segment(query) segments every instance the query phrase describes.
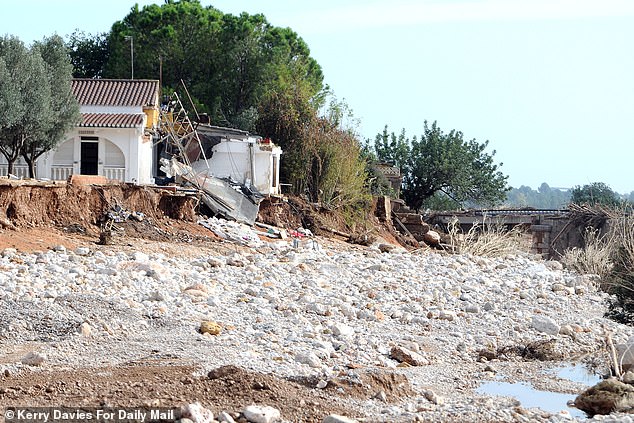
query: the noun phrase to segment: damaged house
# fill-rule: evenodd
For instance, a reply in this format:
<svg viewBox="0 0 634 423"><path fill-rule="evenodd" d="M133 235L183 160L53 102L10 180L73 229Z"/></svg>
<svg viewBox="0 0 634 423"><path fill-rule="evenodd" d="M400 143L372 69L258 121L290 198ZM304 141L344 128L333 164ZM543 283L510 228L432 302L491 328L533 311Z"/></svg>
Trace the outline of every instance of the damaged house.
<svg viewBox="0 0 634 423"><path fill-rule="evenodd" d="M69 132L57 148L45 154L37 161L36 168L37 177L55 180L67 180L71 174L100 175L112 180L142 184L154 184L154 178L161 176L159 159L165 155L159 134L161 105L159 101L159 81L135 79L72 79L72 90L80 106L81 122ZM211 175L232 180L254 188L263 195L279 195L279 165L281 149L268 140L241 130L199 124L194 127L198 133L204 155L200 155L190 164L198 172L207 172ZM28 177L28 169L23 161L19 159L14 168L17 177L24 178ZM6 176L6 161L0 155L0 176Z"/></svg>

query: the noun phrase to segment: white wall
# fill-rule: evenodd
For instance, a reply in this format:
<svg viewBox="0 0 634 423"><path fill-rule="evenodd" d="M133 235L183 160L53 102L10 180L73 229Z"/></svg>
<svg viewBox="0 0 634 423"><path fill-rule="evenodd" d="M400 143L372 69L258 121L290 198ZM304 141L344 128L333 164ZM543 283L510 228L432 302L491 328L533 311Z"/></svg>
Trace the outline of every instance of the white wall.
<svg viewBox="0 0 634 423"><path fill-rule="evenodd" d="M248 141L236 140L223 141L212 148L214 154L208 161L211 175L223 178L229 177L234 180L246 185L253 184L260 193L267 195L279 193L279 169L278 167L276 178L273 178L273 156L280 157L282 150L278 147L274 147L269 151L263 148L252 138ZM206 171L206 165L202 159L191 165L198 172ZM252 174L249 145L253 146L253 150L255 173L255 179ZM277 185L273 187L273 180L278 181Z"/></svg>

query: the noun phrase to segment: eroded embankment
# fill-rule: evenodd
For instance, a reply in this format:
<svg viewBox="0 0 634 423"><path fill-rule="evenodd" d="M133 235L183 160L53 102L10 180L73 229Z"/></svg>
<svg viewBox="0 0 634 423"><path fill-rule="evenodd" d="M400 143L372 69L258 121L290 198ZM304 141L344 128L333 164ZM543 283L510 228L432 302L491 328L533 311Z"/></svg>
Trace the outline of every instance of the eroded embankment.
<svg viewBox="0 0 634 423"><path fill-rule="evenodd" d="M34 184L10 185L0 185L0 221L3 226L12 226L16 227L50 225L66 226L71 224L98 225L108 211L117 205L131 211L140 212L151 218L158 219L165 217L194 222L196 198L176 195L170 192L149 187L129 184L99 185L77 185L62 183L43 185Z"/></svg>

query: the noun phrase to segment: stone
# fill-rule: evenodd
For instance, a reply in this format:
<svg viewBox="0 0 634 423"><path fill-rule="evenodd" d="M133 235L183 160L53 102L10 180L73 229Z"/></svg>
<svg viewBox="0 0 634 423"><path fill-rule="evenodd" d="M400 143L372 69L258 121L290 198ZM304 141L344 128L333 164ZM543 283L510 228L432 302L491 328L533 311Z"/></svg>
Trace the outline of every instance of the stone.
<svg viewBox="0 0 634 423"><path fill-rule="evenodd" d="M469 313L473 313L475 314L480 313L480 308L478 305L472 304L468 304L465 308L465 312Z"/></svg>
<svg viewBox="0 0 634 423"><path fill-rule="evenodd" d="M389 253L393 252L397 250L398 246L391 244L387 244L383 243L378 245L378 249L383 253Z"/></svg>
<svg viewBox="0 0 634 423"><path fill-rule="evenodd" d="M550 335L557 335L560 330L560 326L552 319L546 316L540 315L534 315L532 318L531 327L539 332L544 333Z"/></svg>
<svg viewBox="0 0 634 423"><path fill-rule="evenodd" d="M76 255L85 256L89 254L90 253L90 249L87 247L77 247L74 251L74 252Z"/></svg>
<svg viewBox="0 0 634 423"><path fill-rule="evenodd" d="M53 251L60 252L65 252L67 250L65 246L63 245L57 245L53 247Z"/></svg>
<svg viewBox="0 0 634 423"><path fill-rule="evenodd" d="M246 407L242 410L242 413L246 419L250 422L255 423L272 423L277 421L281 419L281 414L279 410L273 407L269 406L250 405Z"/></svg>
<svg viewBox="0 0 634 423"><path fill-rule="evenodd" d="M441 310L439 313L438 319L443 320L451 321L455 320L456 316L454 312L451 311Z"/></svg>
<svg viewBox="0 0 634 423"><path fill-rule="evenodd" d="M430 230L423 235L423 241L429 245L435 246L439 244L441 240L441 237L439 233L435 231L431 230Z"/></svg>
<svg viewBox="0 0 634 423"><path fill-rule="evenodd" d="M214 335L218 335L222 332L222 327L217 323L213 321L202 321L200 325L199 332L203 334L208 333L206 334Z"/></svg>
<svg viewBox="0 0 634 423"><path fill-rule="evenodd" d="M634 407L634 386L619 381L616 379L612 378L601 382L581 393L574 401L574 406L587 413L591 416L598 414L603 415L609 414L613 412L627 411Z"/></svg>
<svg viewBox="0 0 634 423"><path fill-rule="evenodd" d="M569 336L574 336L575 334L575 332L572 326L570 325L563 325L560 327L559 334Z"/></svg>
<svg viewBox="0 0 634 423"><path fill-rule="evenodd" d="M46 359L46 355L31 351L27 354L21 358L21 363L26 365L33 366L39 366L43 364Z"/></svg>
<svg viewBox="0 0 634 423"><path fill-rule="evenodd" d="M218 422L223 423L235 423L235 421L233 417L228 413L224 411L218 413L217 418Z"/></svg>
<svg viewBox="0 0 634 423"><path fill-rule="evenodd" d="M317 368L321 367L322 363L315 353L311 352L306 353L298 353L295 357L295 361L304 364L308 365L313 368Z"/></svg>
<svg viewBox="0 0 634 423"><path fill-rule="evenodd" d="M555 292L565 291L566 290L566 286L564 284L558 283L556 283L551 286L552 291Z"/></svg>
<svg viewBox="0 0 634 423"><path fill-rule="evenodd" d="M390 358L391 358L402 363L406 363L412 366L421 366L429 364L429 362L424 356L420 354L403 347L398 346L394 346L390 351Z"/></svg>
<svg viewBox="0 0 634 423"><path fill-rule="evenodd" d="M557 271L558 270L563 270L563 266L562 263L554 260L549 260L548 262L547 260L544 264L548 269Z"/></svg>
<svg viewBox="0 0 634 423"><path fill-rule="evenodd" d="M215 268L222 267L224 263L223 262L223 261L217 258L213 257L207 260L207 262L210 266Z"/></svg>
<svg viewBox="0 0 634 423"><path fill-rule="evenodd" d="M358 421L354 419L344 416L333 414L326 416L322 421L322 423L358 423Z"/></svg>
<svg viewBox="0 0 634 423"><path fill-rule="evenodd" d="M423 392L423 396L430 402L437 405L442 405L444 402L443 398L438 396L436 393L431 390L426 390Z"/></svg>
<svg viewBox="0 0 634 423"><path fill-rule="evenodd" d="M634 370L630 369L624 373L621 378L621 381L625 383L630 385L634 385Z"/></svg>
<svg viewBox="0 0 634 423"><path fill-rule="evenodd" d="M321 389L327 388L328 382L322 379L323 380L319 380L318 384L317 382L316 388Z"/></svg>
<svg viewBox="0 0 634 423"><path fill-rule="evenodd" d="M90 337L92 334L92 327L86 322L85 322L80 325L79 332L82 336L86 337Z"/></svg>
<svg viewBox="0 0 634 423"><path fill-rule="evenodd" d="M339 337L345 337L352 336L354 333L354 329L351 327L343 323L334 323L329 327L333 335Z"/></svg>
<svg viewBox="0 0 634 423"><path fill-rule="evenodd" d="M215 420L212 411L204 407L199 403L191 403L181 407L180 411L181 413L181 423L186 419L196 423L213 423Z"/></svg>

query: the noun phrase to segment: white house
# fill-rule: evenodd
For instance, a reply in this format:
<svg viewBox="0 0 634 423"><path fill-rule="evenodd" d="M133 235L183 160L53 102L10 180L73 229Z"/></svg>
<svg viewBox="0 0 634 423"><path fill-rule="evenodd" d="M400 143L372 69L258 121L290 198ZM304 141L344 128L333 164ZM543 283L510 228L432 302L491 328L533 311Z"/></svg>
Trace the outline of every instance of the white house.
<svg viewBox="0 0 634 423"><path fill-rule="evenodd" d="M102 175L110 179L143 184L152 182L153 164L153 144L150 132L158 124L159 108L159 80L151 80L73 79L72 84L73 92L80 106L82 121L66 137L57 148L43 155L37 162L37 176L58 180L65 180L70 174Z"/></svg>

